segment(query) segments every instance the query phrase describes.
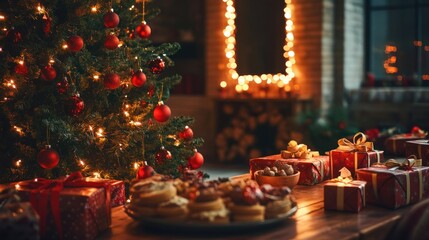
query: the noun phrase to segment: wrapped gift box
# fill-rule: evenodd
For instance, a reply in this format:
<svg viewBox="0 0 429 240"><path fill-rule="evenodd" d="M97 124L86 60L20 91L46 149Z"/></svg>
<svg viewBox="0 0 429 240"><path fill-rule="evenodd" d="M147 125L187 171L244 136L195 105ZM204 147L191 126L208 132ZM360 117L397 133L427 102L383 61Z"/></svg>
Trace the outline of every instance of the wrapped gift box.
<svg viewBox="0 0 429 240"><path fill-rule="evenodd" d="M29 202L22 202L17 193L14 187L9 187L4 185L0 185L0 233L1 239L39 239L39 217L38 215Z"/></svg>
<svg viewBox="0 0 429 240"><path fill-rule="evenodd" d="M372 166L370 164L383 162L384 159L383 152L378 150L372 151L363 152L355 151L345 151L336 149L329 152L330 170L330 174L331 178L335 178L340 175L339 170L345 167L351 172L353 177L355 177L356 170L360 168L366 168Z"/></svg>
<svg viewBox="0 0 429 240"><path fill-rule="evenodd" d="M336 182L332 181L325 184L324 187L324 206L325 210L334 210L355 212L359 212L365 205L365 189L366 181L354 181L347 183L340 182Z"/></svg>
<svg viewBox="0 0 429 240"><path fill-rule="evenodd" d="M39 239L39 217L29 202L20 202L18 203L10 203L6 204L0 208L0 229L1 239Z"/></svg>
<svg viewBox="0 0 429 240"><path fill-rule="evenodd" d="M308 159L299 159L293 158L287 159L283 159L280 154L275 155L257 158L251 159L249 160L251 178L254 179L254 172L258 170L264 169L266 166L270 167L274 166L274 162L278 160L283 161L293 166L296 170L300 171L300 176L298 184L303 185L313 185L324 181L329 179L329 156L321 156L315 157Z"/></svg>
<svg viewBox="0 0 429 240"><path fill-rule="evenodd" d="M411 134L397 134L386 139L385 143L385 147L384 150L389 154L397 156L405 157L406 153L406 142L409 141L420 140L426 138L423 136L419 136Z"/></svg>
<svg viewBox="0 0 429 240"><path fill-rule="evenodd" d="M406 155L405 156L415 155L417 158L422 160L422 165L425 166L429 166L429 142L426 138L426 140L422 140L408 141L406 143L406 152L405 150Z"/></svg>
<svg viewBox="0 0 429 240"><path fill-rule="evenodd" d="M19 196L24 200L29 200L39 215L40 217L40 230L42 238L82 239L93 239L100 233L110 226L111 220L110 185L106 180L100 179L99 183L95 178L90 180L83 178L77 178L71 181L67 178L62 180L54 180L38 179L23 181L17 183L13 183L17 189Z"/></svg>
<svg viewBox="0 0 429 240"><path fill-rule="evenodd" d="M411 204L413 204L429 196L429 167L413 167L411 171L396 169L397 170L376 167L357 169L357 179L362 180L367 182L366 191L366 202L394 209Z"/></svg>
<svg viewBox="0 0 429 240"><path fill-rule="evenodd" d="M90 178L84 178L85 183L86 182L105 183L109 185L110 185L111 207L115 207L124 205L126 200L124 183L123 181L115 180L102 179Z"/></svg>

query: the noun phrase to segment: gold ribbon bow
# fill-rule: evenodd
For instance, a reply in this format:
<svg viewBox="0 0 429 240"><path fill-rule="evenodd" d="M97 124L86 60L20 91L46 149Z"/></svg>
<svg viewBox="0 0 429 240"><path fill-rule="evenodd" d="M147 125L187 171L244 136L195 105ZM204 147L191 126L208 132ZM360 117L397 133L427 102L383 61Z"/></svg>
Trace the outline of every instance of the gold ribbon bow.
<svg viewBox="0 0 429 240"><path fill-rule="evenodd" d="M421 159L418 159L415 155L411 155L402 163L399 162L394 159L390 159L386 161L383 165L390 169L413 170L412 167L417 167L421 166Z"/></svg>
<svg viewBox="0 0 429 240"><path fill-rule="evenodd" d="M361 132L359 132L355 134L353 138L353 142L349 141L348 139L344 138L338 140L338 145L339 145L337 149L341 151L355 151L366 152L371 151L374 149L373 144L372 142L367 141L366 135Z"/></svg>
<svg viewBox="0 0 429 240"><path fill-rule="evenodd" d="M287 150L282 150L281 153L282 158L293 158L308 159L314 157L319 156L319 152L317 151L312 151L304 144L298 144L295 140L291 140L288 144Z"/></svg>

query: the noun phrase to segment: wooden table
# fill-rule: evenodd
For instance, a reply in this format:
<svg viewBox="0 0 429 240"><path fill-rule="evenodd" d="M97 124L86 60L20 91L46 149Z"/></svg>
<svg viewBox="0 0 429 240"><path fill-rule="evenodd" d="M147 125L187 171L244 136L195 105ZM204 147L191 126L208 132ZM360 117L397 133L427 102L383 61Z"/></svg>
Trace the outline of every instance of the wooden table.
<svg viewBox="0 0 429 240"><path fill-rule="evenodd" d="M98 239L206 239L310 239L314 240L325 239L382 239L399 219L403 213L410 209L410 207L401 208L397 210L392 210L374 206L368 205L359 213L353 213L334 211L325 211L323 200L323 183L313 186L296 186L293 191L298 203L298 210L294 216L271 228L254 231L249 231L225 235L225 234L212 234L176 233L167 231L169 230L155 232L144 228L125 214L122 207L112 209L112 222L111 229L101 235Z"/></svg>

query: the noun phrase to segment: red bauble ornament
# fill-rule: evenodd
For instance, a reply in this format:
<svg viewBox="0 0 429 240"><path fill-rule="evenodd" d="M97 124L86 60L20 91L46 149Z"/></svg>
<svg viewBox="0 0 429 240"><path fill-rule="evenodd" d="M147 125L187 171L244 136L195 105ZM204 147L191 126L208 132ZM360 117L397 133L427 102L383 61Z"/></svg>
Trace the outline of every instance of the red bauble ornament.
<svg viewBox="0 0 429 240"><path fill-rule="evenodd" d="M54 69L51 65L47 65L49 66L45 66L42 70L41 68L41 73L40 77L44 80L49 81L51 81L55 79L57 74L55 68Z"/></svg>
<svg viewBox="0 0 429 240"><path fill-rule="evenodd" d="M83 40L80 36L74 35L75 36L71 36L67 41L68 49L73 52L77 52L81 50L82 49L84 45L84 41Z"/></svg>
<svg viewBox="0 0 429 240"><path fill-rule="evenodd" d="M195 150L194 151L194 155L190 158L188 160L188 165L189 165L191 169L196 169L200 168L203 164L204 163L204 159L203 155Z"/></svg>
<svg viewBox="0 0 429 240"><path fill-rule="evenodd" d="M161 102L155 107L153 114L155 120L159 122L165 122L169 119L171 115L171 111L169 107Z"/></svg>
<svg viewBox="0 0 429 240"><path fill-rule="evenodd" d="M162 165L166 160L170 160L172 157L171 153L162 146L160 150L155 154L155 158L156 162L158 165Z"/></svg>
<svg viewBox="0 0 429 240"><path fill-rule="evenodd" d="M121 85L121 81L119 75L118 75L114 73L110 73L106 75L105 74L104 81L104 85L106 89L113 90L117 88Z"/></svg>
<svg viewBox="0 0 429 240"><path fill-rule="evenodd" d="M144 179L152 176L156 174L155 170L145 162L143 166L140 166L137 172L137 179Z"/></svg>
<svg viewBox="0 0 429 240"><path fill-rule="evenodd" d="M37 156L37 160L40 166L43 168L47 169L51 169L57 166L59 162L59 158L60 160L58 153L52 149L50 145L46 145L45 148L40 151Z"/></svg>
<svg viewBox="0 0 429 240"><path fill-rule="evenodd" d="M143 100L141 100L140 105L141 103L141 107L146 108L148 104L147 101Z"/></svg>
<svg viewBox="0 0 429 240"><path fill-rule="evenodd" d="M142 23L136 27L135 31L135 35L139 36L139 37L144 39L149 37L151 34L151 28L144 22Z"/></svg>
<svg viewBox="0 0 429 240"><path fill-rule="evenodd" d="M120 42L117 36L113 35L108 35L105 40L104 45L107 49L112 50L116 49L117 48L118 48Z"/></svg>
<svg viewBox="0 0 429 240"><path fill-rule="evenodd" d="M67 113L68 114L73 117L77 117L78 116L83 112L84 108L84 102L82 98L77 94L78 95L71 96L65 106L67 108L65 109Z"/></svg>
<svg viewBox="0 0 429 240"><path fill-rule="evenodd" d="M68 78L64 78L64 79L58 82L57 81L56 87L57 85L57 90L59 94L63 94L66 93L69 87L69 83L67 79Z"/></svg>
<svg viewBox="0 0 429 240"><path fill-rule="evenodd" d="M133 74L131 81L133 85L133 86L138 87L142 87L146 82L146 76L140 69Z"/></svg>
<svg viewBox="0 0 429 240"><path fill-rule="evenodd" d="M120 20L118 15L112 11L111 11L107 13L103 16L104 26L107 28L114 28L119 25Z"/></svg>
<svg viewBox="0 0 429 240"><path fill-rule="evenodd" d="M155 89L154 85L150 85L147 93L149 97L152 97L154 93Z"/></svg>
<svg viewBox="0 0 429 240"><path fill-rule="evenodd" d="M28 69L27 66L23 63L21 63L23 64L20 63L16 64L14 69L16 74L25 75L29 74L28 73Z"/></svg>
<svg viewBox="0 0 429 240"><path fill-rule="evenodd" d="M148 65L151 72L155 74L158 74L162 72L165 68L165 62L159 57L155 59L150 61Z"/></svg>
<svg viewBox="0 0 429 240"><path fill-rule="evenodd" d="M42 30L46 37L50 32L51 28L51 18L50 18L46 15L44 15L42 21Z"/></svg>
<svg viewBox="0 0 429 240"><path fill-rule="evenodd" d="M11 43L15 44L19 43L22 39L22 36L20 32L14 28L12 27L11 29L7 31L6 35L6 39Z"/></svg>
<svg viewBox="0 0 429 240"><path fill-rule="evenodd" d="M180 138L186 141L191 140L193 137L193 130L187 126L185 126L184 131L183 129L180 133L179 131L179 138Z"/></svg>

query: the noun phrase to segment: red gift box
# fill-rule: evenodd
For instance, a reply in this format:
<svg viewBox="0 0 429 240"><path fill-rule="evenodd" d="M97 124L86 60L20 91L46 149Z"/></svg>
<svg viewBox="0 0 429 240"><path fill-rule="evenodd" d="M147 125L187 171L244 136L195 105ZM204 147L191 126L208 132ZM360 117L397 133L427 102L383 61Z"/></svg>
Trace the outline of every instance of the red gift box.
<svg viewBox="0 0 429 240"><path fill-rule="evenodd" d="M357 178L360 180L367 181L366 192L366 202L394 209L411 204L417 203L420 200L429 196L429 167L413 167L411 171L396 169L397 170L376 167L357 169Z"/></svg>
<svg viewBox="0 0 429 240"><path fill-rule="evenodd" d="M425 166L429 166L429 142L426 138L426 140L424 140L406 141L406 156L408 156L415 155L417 158L422 160L422 165Z"/></svg>
<svg viewBox="0 0 429 240"><path fill-rule="evenodd" d="M394 155L405 157L406 153L406 142L409 141L420 140L426 138L423 136L419 136L408 133L406 134L399 134L389 137L385 142L385 149L386 153L388 153Z"/></svg>
<svg viewBox="0 0 429 240"><path fill-rule="evenodd" d="M64 179L56 180L38 179L22 181L17 183L13 183L22 199L29 200L40 217L40 233L42 238L82 239L94 239L98 234L106 229L110 226L111 220L110 185L105 180L97 181L95 180L87 181L78 173L74 173Z"/></svg>
<svg viewBox="0 0 429 240"><path fill-rule="evenodd" d="M119 180L98 179L96 178L84 178L84 182L88 182L105 183L109 185L110 185L111 207L115 207L120 206L125 204L126 199L124 182Z"/></svg>
<svg viewBox="0 0 429 240"><path fill-rule="evenodd" d="M379 151L379 150L363 152L355 151L344 151L335 149L329 152L330 168L330 174L331 178L335 178L340 176L339 170L345 167L351 172L353 177L355 177L356 170L360 168L364 168L369 167L374 163L378 163L382 162L384 158L383 155L383 151Z"/></svg>
<svg viewBox="0 0 429 240"><path fill-rule="evenodd" d="M324 185L324 208L327 210L334 210L355 212L359 212L365 205L365 189L366 181L353 181L349 183L337 182L329 182Z"/></svg>
<svg viewBox="0 0 429 240"><path fill-rule="evenodd" d="M329 179L329 160L328 156L321 156L315 157L308 159L299 159L293 158L287 159L283 159L280 154L275 155L263 157L251 159L249 160L251 178L254 179L254 174L257 170L261 170L266 167L270 167L274 166L274 162L278 160L283 161L288 164L292 165L296 170L300 171L300 176L298 184L303 185L313 185L324 181L325 180Z"/></svg>

